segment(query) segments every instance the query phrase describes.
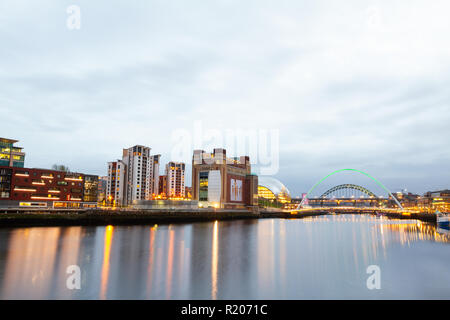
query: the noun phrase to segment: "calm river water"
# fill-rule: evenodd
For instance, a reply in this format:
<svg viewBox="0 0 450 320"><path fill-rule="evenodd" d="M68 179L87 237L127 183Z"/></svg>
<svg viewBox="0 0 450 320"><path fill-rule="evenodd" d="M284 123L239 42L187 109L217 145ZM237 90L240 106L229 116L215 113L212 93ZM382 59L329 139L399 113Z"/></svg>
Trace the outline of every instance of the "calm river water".
<svg viewBox="0 0 450 320"><path fill-rule="evenodd" d="M450 235L438 232L434 226L411 220L390 220L373 216L353 215L330 215L313 218L285 220L275 219L227 221L169 225L88 227L44 227L0 229L0 299L266 299L417 299L450 299ZM66 284L67 268L72 265L80 266L81 273L81 289L69 290ZM381 289L368 290L366 282L369 276L366 269L371 265L379 266Z"/></svg>

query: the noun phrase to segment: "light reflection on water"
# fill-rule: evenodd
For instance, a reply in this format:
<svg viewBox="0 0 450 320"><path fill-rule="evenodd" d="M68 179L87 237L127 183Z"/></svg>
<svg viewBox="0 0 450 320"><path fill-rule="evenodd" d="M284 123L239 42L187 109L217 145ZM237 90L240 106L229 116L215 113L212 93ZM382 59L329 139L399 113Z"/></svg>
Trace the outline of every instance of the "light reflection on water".
<svg viewBox="0 0 450 320"><path fill-rule="evenodd" d="M244 220L172 225L136 226L23 228L0 230L0 299L259 299L312 299L439 298L450 299L450 234L439 233L433 225L411 220L390 220L373 216L349 215L329 215L311 218L286 220L280 219ZM381 266L382 290L367 290L366 285L366 268L373 264ZM71 265L79 265L81 269L81 290L66 289L66 268Z"/></svg>

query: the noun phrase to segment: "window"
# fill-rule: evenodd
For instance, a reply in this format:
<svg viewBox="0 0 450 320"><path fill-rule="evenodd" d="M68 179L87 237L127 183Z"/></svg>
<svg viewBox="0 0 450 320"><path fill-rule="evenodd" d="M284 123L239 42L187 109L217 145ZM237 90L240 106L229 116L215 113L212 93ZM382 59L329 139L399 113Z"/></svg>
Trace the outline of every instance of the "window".
<svg viewBox="0 0 450 320"><path fill-rule="evenodd" d="M208 201L208 178L209 172L200 172L199 177L199 201Z"/></svg>

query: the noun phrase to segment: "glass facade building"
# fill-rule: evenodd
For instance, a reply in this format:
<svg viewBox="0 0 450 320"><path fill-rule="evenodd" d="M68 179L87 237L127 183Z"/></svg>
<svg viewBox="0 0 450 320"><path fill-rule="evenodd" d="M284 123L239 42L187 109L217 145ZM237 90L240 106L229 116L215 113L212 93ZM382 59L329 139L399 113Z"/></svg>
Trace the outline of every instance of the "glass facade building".
<svg viewBox="0 0 450 320"><path fill-rule="evenodd" d="M0 166L4 166L24 168L25 155L22 151L23 148L15 146L14 145L18 140L9 139L5 138L0 138Z"/></svg>

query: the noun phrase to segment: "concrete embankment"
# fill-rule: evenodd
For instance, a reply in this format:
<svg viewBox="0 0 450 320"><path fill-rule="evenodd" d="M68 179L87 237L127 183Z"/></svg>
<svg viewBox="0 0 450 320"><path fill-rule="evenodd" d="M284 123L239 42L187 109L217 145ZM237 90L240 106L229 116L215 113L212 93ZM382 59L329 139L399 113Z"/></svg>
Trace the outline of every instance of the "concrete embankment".
<svg viewBox="0 0 450 320"><path fill-rule="evenodd" d="M259 214L244 210L217 211L211 210L186 211L182 210L148 210L144 211L94 210L87 210L85 211L49 211L31 211L8 213L0 214L0 227L15 227L38 226L65 226L88 225L137 225L171 223L183 223L203 221L225 220L238 219L249 219L260 218Z"/></svg>
<svg viewBox="0 0 450 320"><path fill-rule="evenodd" d="M390 218L401 219L409 219L409 220L413 219L420 220L425 222L436 223L436 215L427 213L412 213L407 215L403 214L395 213L386 213L385 215Z"/></svg>
<svg viewBox="0 0 450 320"><path fill-rule="evenodd" d="M241 219L266 219L271 218L294 219L299 219L307 217L330 214L324 210L305 211L294 214L279 210L262 210L258 211L238 210L223 210L207 209L191 210L187 209L181 210L97 210L43 211L38 210L20 211L12 210L8 212L0 212L0 227L18 227L41 226L78 226L123 225L144 225L178 223L185 223L207 221ZM421 213L412 213L408 215L393 212L384 214L388 217L398 219L415 219L432 223L436 223L436 218L434 215ZM364 214L360 212L349 212L334 212L338 214Z"/></svg>

